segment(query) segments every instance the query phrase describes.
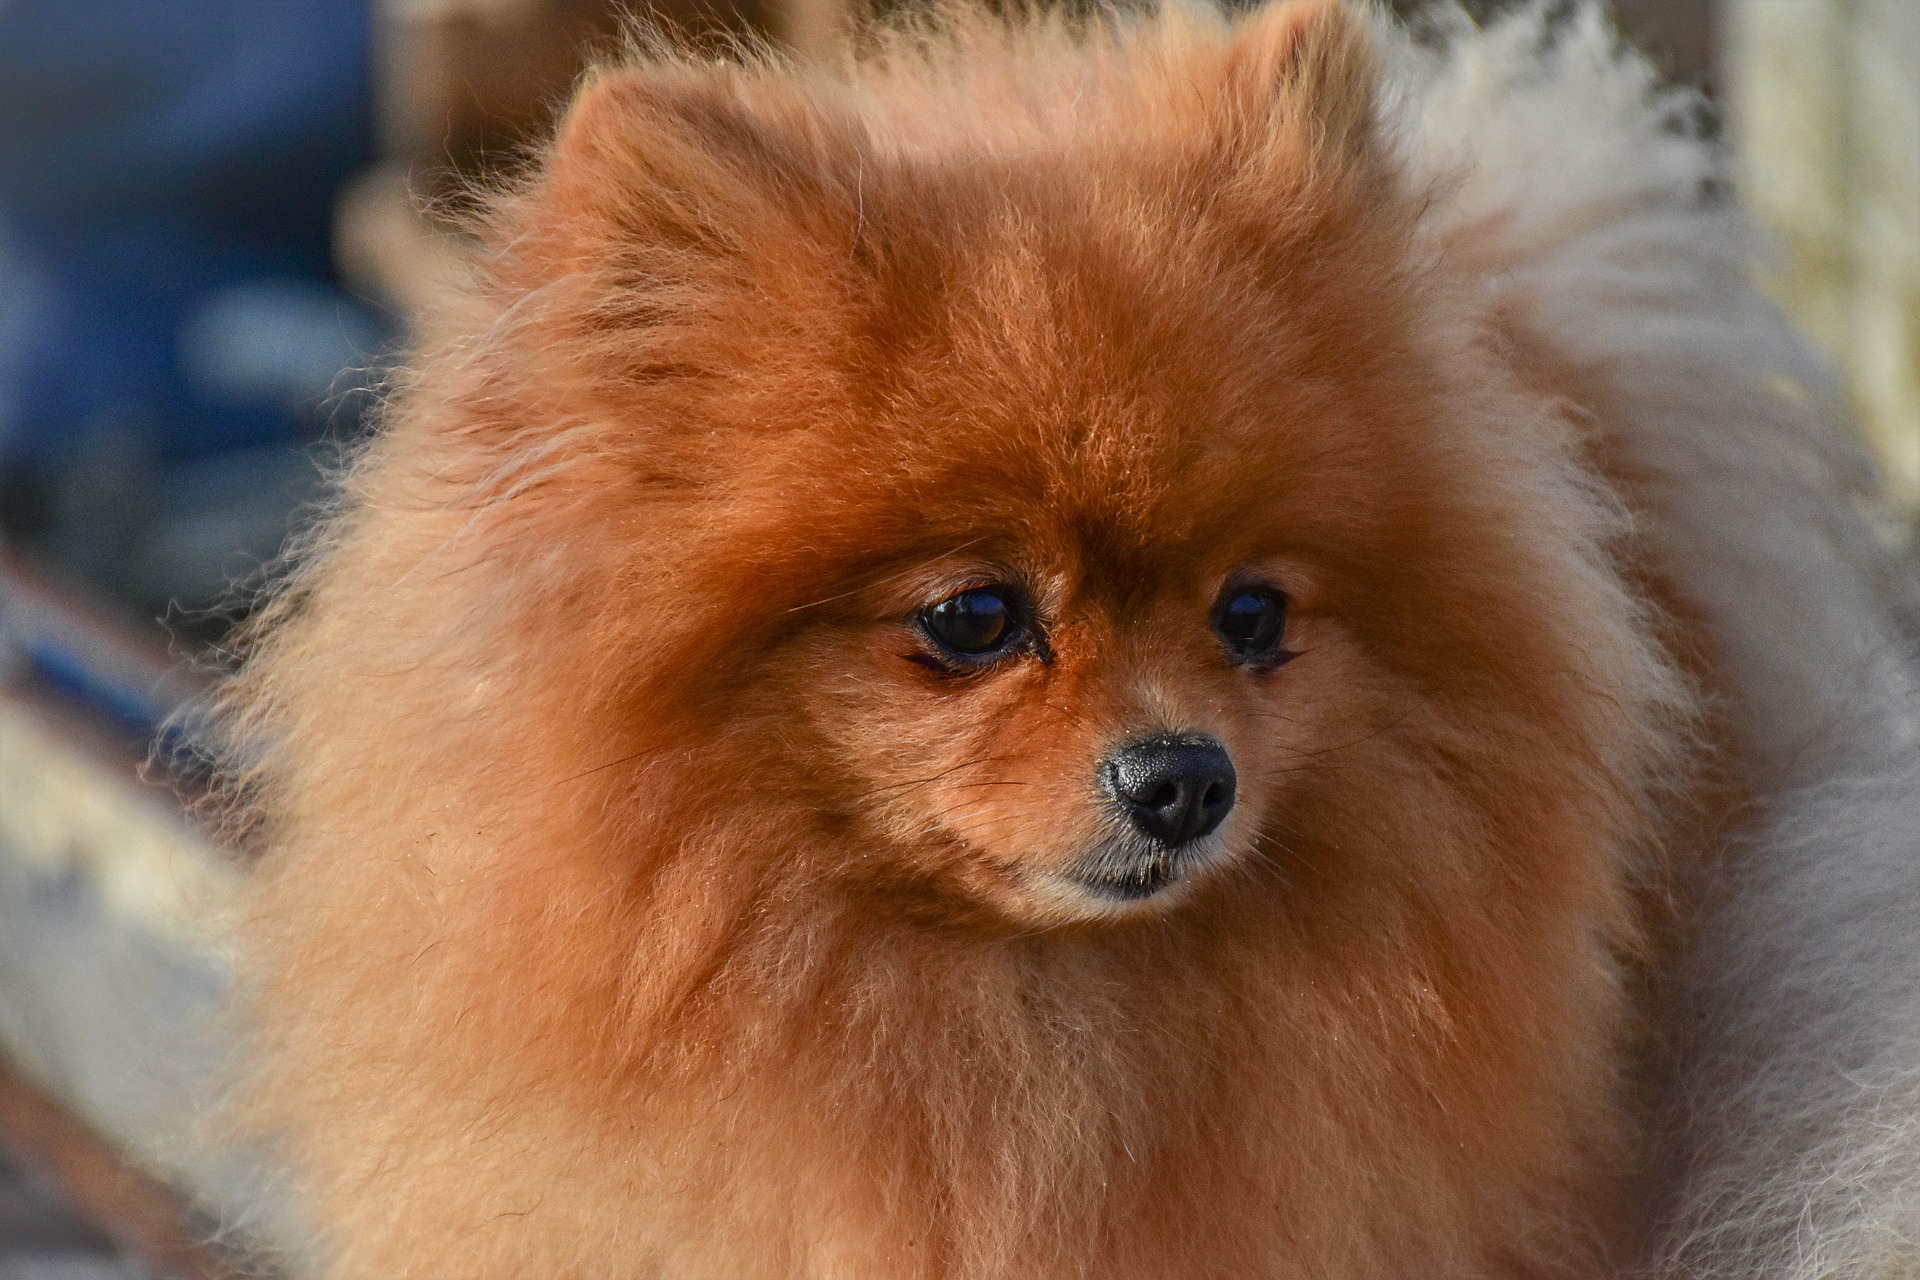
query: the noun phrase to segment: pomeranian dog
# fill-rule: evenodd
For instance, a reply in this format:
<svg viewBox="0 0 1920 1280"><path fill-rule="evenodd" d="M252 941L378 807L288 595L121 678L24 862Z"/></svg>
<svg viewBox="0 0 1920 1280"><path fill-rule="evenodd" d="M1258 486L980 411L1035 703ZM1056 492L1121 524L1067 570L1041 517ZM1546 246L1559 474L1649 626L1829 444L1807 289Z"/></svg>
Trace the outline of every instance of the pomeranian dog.
<svg viewBox="0 0 1920 1280"><path fill-rule="evenodd" d="M1196 7L1015 19L959 7L873 31L839 71L653 49L588 77L539 163L479 217L485 255L344 483L229 693L238 796L268 833L245 962L258 1051L249 1122L275 1135L316 1233L315 1272L355 1280L873 1280L1578 1277L1646 1266L1685 1276L1914 1274L1920 950L1899 924L1919 896L1913 670L1881 554L1841 493L1848 454L1819 422L1819 371L1746 280L1752 250L1714 148L1591 7L1407 32L1331 0L1292 0L1234 18Z"/></svg>

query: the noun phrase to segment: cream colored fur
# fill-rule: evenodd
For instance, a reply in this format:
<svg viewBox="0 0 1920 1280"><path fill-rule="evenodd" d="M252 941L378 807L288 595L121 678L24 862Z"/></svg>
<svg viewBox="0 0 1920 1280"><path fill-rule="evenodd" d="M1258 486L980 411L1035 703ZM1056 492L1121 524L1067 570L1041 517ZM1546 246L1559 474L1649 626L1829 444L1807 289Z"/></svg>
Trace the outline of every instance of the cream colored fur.
<svg viewBox="0 0 1920 1280"><path fill-rule="evenodd" d="M1484 255L1488 288L1510 301L1535 335L1607 388L1595 425L1637 479L1626 486L1646 547L1711 630L1725 682L1723 711L1760 813L1711 871L1710 911L1683 972L1682 1025L1667 1031L1684 1063L1680 1185L1663 1275L1777 1280L1920 1276L1920 713L1913 645L1896 608L1898 570L1846 498L1862 467L1815 407L1828 401L1823 373L1799 336L1751 283L1762 243L1730 199L1726 157L1694 128L1692 96L1662 89L1643 60L1622 51L1599 6L1583 6L1571 21L1549 23L1537 7L1479 33L1456 23L1439 54L1399 38L1404 139L1415 164L1441 183L1429 219L1437 239L1466 237Z"/></svg>

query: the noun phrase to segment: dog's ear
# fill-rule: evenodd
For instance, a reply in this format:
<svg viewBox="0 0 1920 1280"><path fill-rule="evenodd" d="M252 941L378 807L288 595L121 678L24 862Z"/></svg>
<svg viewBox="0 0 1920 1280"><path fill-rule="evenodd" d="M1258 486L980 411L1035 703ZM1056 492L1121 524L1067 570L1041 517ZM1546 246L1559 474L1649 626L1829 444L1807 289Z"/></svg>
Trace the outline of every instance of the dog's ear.
<svg viewBox="0 0 1920 1280"><path fill-rule="evenodd" d="M794 228L792 220L830 196L832 140L813 106L778 77L727 64L682 62L597 70L584 79L562 123L545 170L546 196L562 219L593 221L615 234L677 249L727 254Z"/></svg>
<svg viewBox="0 0 1920 1280"><path fill-rule="evenodd" d="M1251 163L1267 162L1376 175L1382 162L1377 115L1378 58L1367 19L1342 0L1295 0L1263 9L1239 25L1228 48L1218 106L1223 142Z"/></svg>

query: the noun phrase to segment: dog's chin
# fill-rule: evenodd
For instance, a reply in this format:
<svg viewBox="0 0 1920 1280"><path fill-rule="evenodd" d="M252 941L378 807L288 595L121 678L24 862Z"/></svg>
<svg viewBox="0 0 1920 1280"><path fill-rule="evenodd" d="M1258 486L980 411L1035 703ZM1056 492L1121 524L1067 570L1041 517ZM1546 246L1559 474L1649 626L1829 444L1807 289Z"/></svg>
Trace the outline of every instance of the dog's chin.
<svg viewBox="0 0 1920 1280"><path fill-rule="evenodd" d="M1063 870L1034 874L1025 888L1043 914L1063 923L1110 921L1158 914L1173 908L1189 896L1195 884L1227 858L1223 842L1216 836L1173 850L1129 840L1113 840L1074 861Z"/></svg>

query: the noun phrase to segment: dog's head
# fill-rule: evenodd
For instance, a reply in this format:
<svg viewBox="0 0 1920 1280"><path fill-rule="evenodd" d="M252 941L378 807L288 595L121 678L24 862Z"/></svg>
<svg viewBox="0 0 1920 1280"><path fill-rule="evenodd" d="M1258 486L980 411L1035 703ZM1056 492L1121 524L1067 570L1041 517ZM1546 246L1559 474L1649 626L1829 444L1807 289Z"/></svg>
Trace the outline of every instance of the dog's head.
<svg viewBox="0 0 1920 1280"><path fill-rule="evenodd" d="M1334 5L1274 9L1226 39L1197 18L1177 77L1130 65L1125 43L1060 36L1060 65L996 86L993 41L1033 41L989 23L941 45L952 80L926 75L909 40L871 67L861 89L692 63L604 73L582 89L545 172L497 221L496 281L512 303L470 357L455 405L465 432L517 457L501 506L536 506L571 575L594 566L563 611L577 659L618 716L569 767L616 760L652 830L702 831L757 814L771 870L885 892L906 911L1035 927L1173 911L1197 890L1266 881L1329 900L1417 877L1461 889L1496 870L1488 853L1578 791L1539 781L1561 770L1607 778L1628 752L1649 663L1605 559L1606 517L1573 478L1566 425L1515 389L1452 301L1376 119L1364 24Z"/></svg>

